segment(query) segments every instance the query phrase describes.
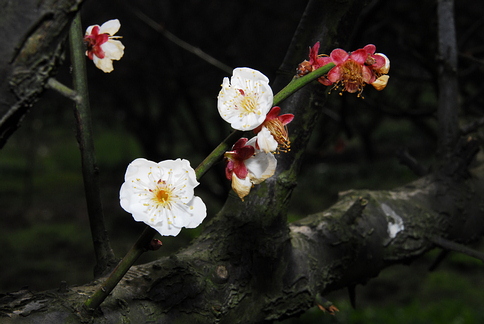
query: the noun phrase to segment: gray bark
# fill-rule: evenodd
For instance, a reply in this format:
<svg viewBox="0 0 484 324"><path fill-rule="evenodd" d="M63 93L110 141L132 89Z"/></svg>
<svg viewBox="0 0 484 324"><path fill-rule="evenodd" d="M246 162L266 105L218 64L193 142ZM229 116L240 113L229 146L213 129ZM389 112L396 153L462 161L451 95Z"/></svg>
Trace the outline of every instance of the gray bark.
<svg viewBox="0 0 484 324"><path fill-rule="evenodd" d="M4 145L9 137L20 125L22 119L42 93L49 77L53 75L64 54L63 48L70 23L82 0L64 0L60 1L50 0L39 1L31 0L23 0L17 1L1 0L0 5L0 29L2 33L2 42L7 45L0 48L0 149Z"/></svg>

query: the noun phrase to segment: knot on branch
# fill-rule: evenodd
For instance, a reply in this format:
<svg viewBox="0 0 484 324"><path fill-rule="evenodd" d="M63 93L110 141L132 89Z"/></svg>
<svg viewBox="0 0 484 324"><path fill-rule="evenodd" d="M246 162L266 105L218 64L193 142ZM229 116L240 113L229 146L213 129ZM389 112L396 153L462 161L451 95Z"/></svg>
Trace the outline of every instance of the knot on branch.
<svg viewBox="0 0 484 324"><path fill-rule="evenodd" d="M341 218L342 222L348 225L351 225L355 223L358 217L361 217L364 210L368 203L368 198L359 197L358 198L351 206L342 216Z"/></svg>

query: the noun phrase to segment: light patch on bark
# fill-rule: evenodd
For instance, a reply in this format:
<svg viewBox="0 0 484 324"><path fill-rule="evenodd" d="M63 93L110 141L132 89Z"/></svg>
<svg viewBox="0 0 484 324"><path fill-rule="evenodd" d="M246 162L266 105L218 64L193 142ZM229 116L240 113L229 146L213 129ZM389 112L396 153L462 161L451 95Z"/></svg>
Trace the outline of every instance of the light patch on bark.
<svg viewBox="0 0 484 324"><path fill-rule="evenodd" d="M387 217L391 218L388 223L387 232L390 238L390 239L394 239L398 233L404 229L403 219L389 206L384 203L380 206Z"/></svg>

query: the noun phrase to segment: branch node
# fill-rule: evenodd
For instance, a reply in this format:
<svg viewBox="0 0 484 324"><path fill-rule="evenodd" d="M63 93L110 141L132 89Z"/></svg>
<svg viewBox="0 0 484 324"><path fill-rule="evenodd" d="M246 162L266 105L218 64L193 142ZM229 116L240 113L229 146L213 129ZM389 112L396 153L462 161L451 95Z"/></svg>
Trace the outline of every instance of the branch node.
<svg viewBox="0 0 484 324"><path fill-rule="evenodd" d="M368 200L362 197L358 197L358 198L347 211L343 214L341 218L344 223L348 225L354 224L357 218L362 216L363 211L367 205L368 204Z"/></svg>

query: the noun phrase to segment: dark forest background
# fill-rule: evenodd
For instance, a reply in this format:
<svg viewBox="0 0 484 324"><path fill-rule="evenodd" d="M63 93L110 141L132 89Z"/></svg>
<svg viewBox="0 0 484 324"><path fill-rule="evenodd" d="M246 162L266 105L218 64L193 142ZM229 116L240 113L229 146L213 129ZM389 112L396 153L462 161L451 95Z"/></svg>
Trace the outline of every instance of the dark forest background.
<svg viewBox="0 0 484 324"><path fill-rule="evenodd" d="M125 55L111 74L104 74L88 61L90 97L96 141L95 145L101 176L103 201L110 237L117 255L123 255L144 228L119 207L118 192L128 163L138 156L157 161L179 157L189 159L194 167L230 132L229 126L218 116L216 99L223 77L231 75L231 68L246 66L257 69L274 79L308 1L245 1L195 0L131 1L119 0L114 2L86 1L82 10L83 28L115 18L120 19ZM339 192L350 189L390 189L419 177L399 162L398 156L406 150L426 168L432 164L436 146L437 70L438 62L436 1L381 1L374 1L362 12L359 20L346 22L355 26L355 33L341 37L341 48L353 50L372 42L391 59L390 82L382 93L368 86L363 93L364 99L346 93L341 96L335 91L331 92L324 113L326 122L314 134L292 202L290 221L327 208L335 201ZM0 222L0 292L12 291L24 285L35 291L51 288L65 281L70 285L91 281L94 262L84 197L79 153L75 136L72 103L53 91L47 91L24 119L21 127L9 140L0 153L0 203L2 207ZM357 288L357 310L352 309L344 291L328 296L342 311L334 318L326 316L325 321L346 323L483 323L483 263L461 255L452 255L434 272L427 271L437 255L436 251L408 266L397 266L389 269L365 286ZM484 116L482 72L484 66L484 9L478 1L462 0L454 3L459 57L460 124L465 125ZM196 192L204 199L212 216L220 209L230 188L220 163L205 176ZM183 230L180 236L163 238L164 247L155 253L143 255L139 263L173 253L196 236L200 229ZM223 63L226 69L211 64L167 38L164 29ZM68 58L57 74L59 80L70 86L70 64ZM294 323L310 322L323 316L316 308Z"/></svg>

